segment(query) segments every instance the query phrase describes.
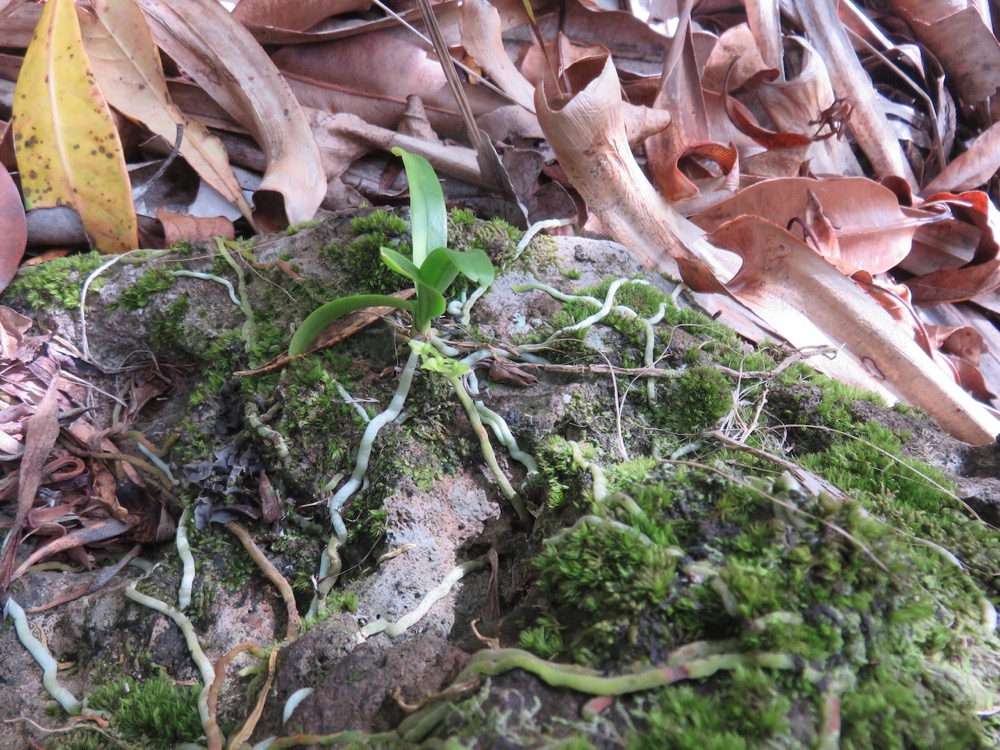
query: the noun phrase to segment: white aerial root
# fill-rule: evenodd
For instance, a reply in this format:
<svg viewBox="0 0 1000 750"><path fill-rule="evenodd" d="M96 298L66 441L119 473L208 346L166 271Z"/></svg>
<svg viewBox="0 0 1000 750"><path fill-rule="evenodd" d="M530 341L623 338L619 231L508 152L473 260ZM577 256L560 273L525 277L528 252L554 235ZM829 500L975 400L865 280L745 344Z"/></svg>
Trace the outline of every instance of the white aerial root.
<svg viewBox="0 0 1000 750"><path fill-rule="evenodd" d="M486 563L480 560L476 560L459 564L447 574L440 584L428 592L414 610L408 613L395 622L389 622L379 619L363 627L355 637L357 643L364 642L368 637L384 631L389 637L396 637L420 620L430 609L433 604L447 596L454 585L466 575L484 567Z"/></svg>
<svg viewBox="0 0 1000 750"><path fill-rule="evenodd" d="M178 595L178 606L181 611L190 606L195 575L195 562L186 533L186 524L190 517L190 508L185 508L178 521L176 535L176 548L182 563L182 575Z"/></svg>
<svg viewBox="0 0 1000 750"><path fill-rule="evenodd" d="M400 375L399 385L388 407L369 422L359 444L355 468L347 482L333 495L328 504L331 515L339 516L340 509L361 486L368 469L373 445L378 433L384 426L398 417L408 395L419 360L418 352L412 351ZM346 530L342 533L338 532L341 543L346 542ZM334 487L327 485L322 490L331 491Z"/></svg>
<svg viewBox="0 0 1000 750"><path fill-rule="evenodd" d="M13 619L15 630L20 641L43 670L43 686L50 696L58 702L67 713L75 714L79 712L80 703L69 690L65 688L59 683L57 675L58 666L55 659L46 648L31 632L24 610L17 603L13 597L9 597L3 611Z"/></svg>
<svg viewBox="0 0 1000 750"><path fill-rule="evenodd" d="M175 608L155 598L137 591L136 587L139 581L135 580L125 588L125 596L140 604L163 614L173 620L181 630L192 658L198 668L202 678L203 688L199 695L198 702L199 712L203 726L207 726L209 718L208 703L209 691L215 679L215 673L213 665L204 652L199 643L191 621L181 612Z"/></svg>

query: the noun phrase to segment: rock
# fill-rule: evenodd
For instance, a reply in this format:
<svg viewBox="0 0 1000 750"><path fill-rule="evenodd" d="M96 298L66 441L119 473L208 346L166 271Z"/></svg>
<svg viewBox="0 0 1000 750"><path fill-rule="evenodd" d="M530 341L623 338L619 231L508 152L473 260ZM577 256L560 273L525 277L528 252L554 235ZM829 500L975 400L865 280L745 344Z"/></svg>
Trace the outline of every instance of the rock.
<svg viewBox="0 0 1000 750"><path fill-rule="evenodd" d="M488 467L467 414L444 378L418 371L403 422L386 425L373 445L367 488L342 508L350 539L339 550L344 569L327 612L279 650L275 677L253 740L287 734L378 733L364 743L461 741L483 748L546 746L556 739L603 747L671 741L688 746L784 746L833 744L829 727L842 715L844 740L907 735L919 713L938 745L988 746L997 728L975 717L997 685L996 635L985 619L998 598L996 537L927 479L953 480L986 517L998 495L993 452L956 444L918 413L879 407L862 395L790 367L781 377L738 378L734 373L775 368L778 347L752 348L723 327L666 301L674 287L615 244L561 237L536 244L473 308L471 326L446 316L439 333L464 352L490 347L493 360L514 359L516 346L563 332L539 352L558 368L514 362L490 379L488 361L476 371L480 394L540 468L536 473L491 436L499 467L537 517L519 520ZM241 270L252 321L218 280L168 274L179 269L226 278L239 294L240 280L214 244L108 268L106 283L88 296L89 351L106 372L85 371L102 392L118 393L121 367L153 366L173 387L127 418L157 444L179 433L168 459L177 495L205 518L238 518L295 590L298 610L307 611L330 530L326 506L337 473L351 474L365 422L390 402L409 351L388 326L369 326L327 351L278 368L240 376L281 354L296 323L319 303L382 281L359 271L349 225L340 218L288 237L259 237L252 249L226 251ZM101 591L29 618L43 629L57 658L77 665L60 679L79 697L124 675L136 679L134 691L160 670L187 684L201 681L175 622L124 598L123 589L142 573L128 567ZM269 647L284 640L288 618L282 599L224 526L188 530L198 567L190 618L211 662L244 642ZM663 301L667 317L655 328L656 399L635 369L646 364L645 324L621 312L578 333L569 329L594 309L562 304L545 290L517 291L532 281L567 291L593 288L608 280L639 276L649 285L623 284L615 301L651 318ZM0 715L54 726L66 720L48 716L39 670L8 627L0 631ZM259 662L244 653L228 669L218 708L224 727L235 727L249 714L264 677L236 673ZM415 610L457 565L496 554L497 567L470 572L401 635L361 635L375 621L395 622ZM45 571L25 575L13 592L24 607L39 606L96 574ZM181 577L173 544L145 548L142 555L161 564L138 589L172 603ZM595 703L580 677L650 679L655 686ZM36 318L71 343L82 340L77 313L35 309ZM45 737L26 722L0 723L0 746L17 747ZM468 228L465 237L488 236L494 258L510 257L505 236L493 224ZM283 723L282 706L301 687L315 689ZM122 304L162 280L171 282L135 310ZM259 521L264 493L285 515L275 523ZM481 651L492 636L502 648L493 658ZM577 667L547 667L530 653ZM94 417L111 426L108 404ZM686 686L684 669L701 678Z"/></svg>

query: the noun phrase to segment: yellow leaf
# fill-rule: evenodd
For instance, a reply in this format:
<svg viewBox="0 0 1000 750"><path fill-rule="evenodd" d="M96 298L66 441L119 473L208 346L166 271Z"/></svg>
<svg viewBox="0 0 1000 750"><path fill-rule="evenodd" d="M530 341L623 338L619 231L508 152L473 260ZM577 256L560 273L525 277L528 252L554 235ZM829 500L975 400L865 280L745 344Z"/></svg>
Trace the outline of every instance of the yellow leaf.
<svg viewBox="0 0 1000 750"><path fill-rule="evenodd" d="M101 88L109 103L121 113L144 124L171 144L175 142L177 126L183 127L180 154L198 174L228 200L236 205L247 219L252 221L252 210L244 198L238 181L229 163L227 152L221 141L209 133L202 123L188 120L170 98L154 40L142 12L133 0L94 0L92 4L97 18L81 11L80 19L84 42Z"/></svg>
<svg viewBox="0 0 1000 750"><path fill-rule="evenodd" d="M65 205L76 209L92 244L103 253L121 253L137 247L137 223L120 139L83 47L76 11L72 0L48 0L28 48L15 89L12 122L15 149L26 207L30 209Z"/></svg>

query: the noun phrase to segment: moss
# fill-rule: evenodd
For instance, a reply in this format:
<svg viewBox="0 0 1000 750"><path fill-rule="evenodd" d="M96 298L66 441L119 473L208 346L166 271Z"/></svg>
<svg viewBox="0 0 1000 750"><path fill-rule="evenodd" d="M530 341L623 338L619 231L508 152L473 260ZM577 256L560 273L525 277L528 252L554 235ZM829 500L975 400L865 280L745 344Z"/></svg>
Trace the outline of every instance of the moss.
<svg viewBox="0 0 1000 750"><path fill-rule="evenodd" d="M156 351L182 351L192 353L192 338L188 329L183 322L190 308L190 303L187 294L179 294L176 300L165 310L154 318L150 325L150 342Z"/></svg>
<svg viewBox="0 0 1000 750"><path fill-rule="evenodd" d="M584 498L584 482L590 477L575 469L571 445L560 435L551 435L538 448L535 455L546 493L546 500L549 508L554 510L563 506L565 502Z"/></svg>
<svg viewBox="0 0 1000 750"><path fill-rule="evenodd" d="M747 750L769 746L768 740L788 732L792 702L786 696L774 695L771 676L759 670L738 669L733 673L730 684L712 695L702 695L689 686L679 686L675 689L661 692L642 715L643 731L630 737L627 746L630 750L670 747L679 750Z"/></svg>
<svg viewBox="0 0 1000 750"><path fill-rule="evenodd" d="M521 631L519 638L520 646L544 658L555 658L564 651L564 643L561 631L557 622L551 616L543 616L536 620L534 625Z"/></svg>
<svg viewBox="0 0 1000 750"><path fill-rule="evenodd" d="M73 254L31 266L22 266L7 289L6 294L22 298L29 309L40 311L47 309L75 310L79 308L81 288L87 277L105 261L105 257L95 252ZM90 286L90 291L98 291L106 281L98 276Z"/></svg>
<svg viewBox="0 0 1000 750"><path fill-rule="evenodd" d="M167 291L172 287L176 279L171 273L171 269L163 266L149 266L133 284L121 292L117 304L121 309L132 311L146 308L154 295Z"/></svg>
<svg viewBox="0 0 1000 750"><path fill-rule="evenodd" d="M597 502L589 510L603 521L582 524L547 543L536 560L542 616L524 628L524 644L553 656L595 666L663 663L673 648L704 641L719 643L728 653L786 653L802 660L803 671L779 675L752 669L720 674L697 687L673 686L630 702L639 731L632 737L630 747L759 747L809 743L787 720L793 704L812 728L818 726L823 690L833 686L841 702L842 747L986 747L973 707L985 707L997 685L963 670L969 662L988 657L997 644L981 629L977 601L984 594L957 566L946 564L939 550L914 543L864 512L860 503L804 494L792 485L741 476L728 464L691 469L640 464L609 475L609 485L630 493L633 503ZM963 530L941 524L941 544L961 542Z"/></svg>
<svg viewBox="0 0 1000 750"><path fill-rule="evenodd" d="M391 294L408 286L408 281L392 271L380 260L381 247L387 247L407 257L413 257L408 240L409 228L406 222L395 214L382 210L377 210L351 220L350 228L354 237L344 248L333 244L323 249L322 256L344 268L350 276L352 287L348 294Z"/></svg>
<svg viewBox="0 0 1000 750"><path fill-rule="evenodd" d="M111 729L125 742L147 748L170 748L180 743L196 741L203 733L197 703L201 686L175 686L172 680L162 675L157 675L151 678L139 681L128 678L108 684L94 691L89 697L89 707L110 713Z"/></svg>
<svg viewBox="0 0 1000 750"><path fill-rule="evenodd" d="M678 378L672 382L654 410L659 424L668 429L684 433L694 433L712 426L731 409L733 385L719 370L708 366L696 366L688 369Z"/></svg>
<svg viewBox="0 0 1000 750"><path fill-rule="evenodd" d="M287 227L285 231L286 236L293 236L306 229L314 228L320 224L321 220L308 220L298 224Z"/></svg>

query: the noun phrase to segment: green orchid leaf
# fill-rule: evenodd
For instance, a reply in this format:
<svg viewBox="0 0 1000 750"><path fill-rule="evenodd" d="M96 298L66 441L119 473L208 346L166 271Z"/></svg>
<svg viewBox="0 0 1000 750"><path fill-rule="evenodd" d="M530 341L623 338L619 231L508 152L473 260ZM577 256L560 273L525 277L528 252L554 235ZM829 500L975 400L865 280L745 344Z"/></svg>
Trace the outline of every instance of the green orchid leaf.
<svg viewBox="0 0 1000 750"><path fill-rule="evenodd" d="M426 282L432 284L443 294L452 283L460 272L475 283L488 286L495 278L495 269L487 254L481 249L466 251L456 251L445 248L438 248L429 254L421 267L421 272Z"/></svg>
<svg viewBox="0 0 1000 750"><path fill-rule="evenodd" d="M288 353L290 357L294 357L306 351L323 329L331 323L349 313L366 308L386 306L415 312L416 304L414 300L406 300L387 295L370 294L368 295L358 295L337 299L319 307L306 318L295 332L290 343Z"/></svg>
<svg viewBox="0 0 1000 750"><path fill-rule="evenodd" d="M446 301L443 295L434 287L417 281L416 289L417 293L415 308L413 314L415 328L421 333L425 333L430 329L432 321L444 313L446 308Z"/></svg>
<svg viewBox="0 0 1000 750"><path fill-rule="evenodd" d="M464 252L441 248L441 249L462 274L478 284L486 286L492 283L495 278L495 267L487 254L481 249L474 249Z"/></svg>
<svg viewBox="0 0 1000 750"><path fill-rule="evenodd" d="M424 157L410 153L399 147L394 147L391 152L403 159L408 181L410 196L413 262L418 268L422 265L430 249L447 246L447 213L445 201L439 180L432 166Z"/></svg>
<svg viewBox="0 0 1000 750"><path fill-rule="evenodd" d="M429 254L421 267L421 272L425 281L443 294L454 281L460 271L451 261L444 248L438 248Z"/></svg>
<svg viewBox="0 0 1000 750"><path fill-rule="evenodd" d="M380 250L381 258L384 264L396 273L407 278L415 283L418 282L431 283L417 266L409 259L397 252L383 246Z"/></svg>

